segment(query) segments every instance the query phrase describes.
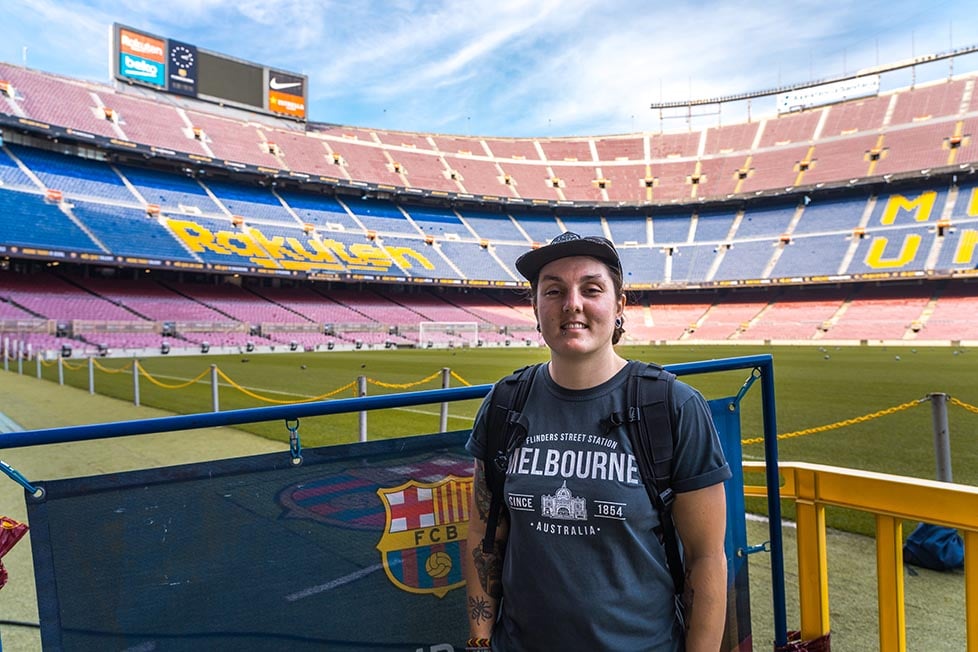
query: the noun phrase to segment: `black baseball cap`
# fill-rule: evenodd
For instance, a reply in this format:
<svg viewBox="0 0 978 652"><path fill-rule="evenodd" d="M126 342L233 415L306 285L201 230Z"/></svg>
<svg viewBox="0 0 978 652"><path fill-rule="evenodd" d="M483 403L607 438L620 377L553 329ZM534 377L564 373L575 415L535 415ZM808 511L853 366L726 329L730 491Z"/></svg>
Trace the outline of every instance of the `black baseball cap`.
<svg viewBox="0 0 978 652"><path fill-rule="evenodd" d="M606 238L595 236L588 236L584 237L572 232L565 232L551 240L549 244L525 253L518 258L515 263L518 270L529 282L534 283L543 267L552 261L571 256L588 256L596 258L607 264L611 268L617 270L619 275L623 276L621 262L613 243Z"/></svg>

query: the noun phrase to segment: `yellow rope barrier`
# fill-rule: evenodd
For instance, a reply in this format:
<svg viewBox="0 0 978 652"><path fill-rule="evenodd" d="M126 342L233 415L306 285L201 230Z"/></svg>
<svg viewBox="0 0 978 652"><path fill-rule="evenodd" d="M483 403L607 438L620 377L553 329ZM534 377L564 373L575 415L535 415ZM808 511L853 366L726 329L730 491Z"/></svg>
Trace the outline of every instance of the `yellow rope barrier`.
<svg viewBox="0 0 978 652"><path fill-rule="evenodd" d="M80 363L76 365L73 365L62 359L62 365L67 369L73 371L79 370L85 367L85 363Z"/></svg>
<svg viewBox="0 0 978 652"><path fill-rule="evenodd" d="M139 373L153 384L164 389L173 389L173 390L186 388L198 382L209 374L209 369L205 370L195 378L183 383L171 384L164 383L156 379L150 374L140 365L139 368Z"/></svg>
<svg viewBox="0 0 978 652"><path fill-rule="evenodd" d="M781 440L824 432L869 421L878 418L916 407L930 399L922 398L862 416L844 420L830 424L777 435L777 439ZM757 437L742 440L742 445L763 443L764 437Z"/></svg>
<svg viewBox="0 0 978 652"><path fill-rule="evenodd" d="M451 377L455 379L465 386L471 386L471 383L470 383L460 376L453 370L450 373Z"/></svg>
<svg viewBox="0 0 978 652"><path fill-rule="evenodd" d="M217 372L220 377L232 387L237 390L254 399L270 403L281 404L287 404L309 402L321 400L325 399L340 393L352 387L355 391L356 381L352 382L337 389L315 397L288 399L284 400L265 397L255 393L240 385L226 375L223 371L218 368Z"/></svg>
<svg viewBox="0 0 978 652"><path fill-rule="evenodd" d="M432 374L418 381L407 383L388 383L368 378L366 382L380 387L394 389L405 389L424 384L439 377L441 373L440 371Z"/></svg>
<svg viewBox="0 0 978 652"><path fill-rule="evenodd" d="M123 367L122 368L114 369L103 366L97 359L91 358L95 367L104 372L112 374L116 374L121 373L128 372L132 369L132 364L131 362Z"/></svg>
<svg viewBox="0 0 978 652"><path fill-rule="evenodd" d="M971 412L978 414L978 406L971 405L953 397L949 397L948 400L951 404L961 407Z"/></svg>

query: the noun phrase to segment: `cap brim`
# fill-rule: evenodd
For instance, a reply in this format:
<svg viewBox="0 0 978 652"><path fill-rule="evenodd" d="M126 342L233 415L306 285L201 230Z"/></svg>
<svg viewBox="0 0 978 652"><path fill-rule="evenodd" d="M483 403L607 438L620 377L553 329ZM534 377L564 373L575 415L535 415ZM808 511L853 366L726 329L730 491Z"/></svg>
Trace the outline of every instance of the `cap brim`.
<svg viewBox="0 0 978 652"><path fill-rule="evenodd" d="M530 282L535 282L542 268L551 262L563 258L575 256L587 256L596 258L622 273L620 260L616 252L610 244L606 245L596 241L582 238L547 245L528 252L520 256L515 263L518 271Z"/></svg>

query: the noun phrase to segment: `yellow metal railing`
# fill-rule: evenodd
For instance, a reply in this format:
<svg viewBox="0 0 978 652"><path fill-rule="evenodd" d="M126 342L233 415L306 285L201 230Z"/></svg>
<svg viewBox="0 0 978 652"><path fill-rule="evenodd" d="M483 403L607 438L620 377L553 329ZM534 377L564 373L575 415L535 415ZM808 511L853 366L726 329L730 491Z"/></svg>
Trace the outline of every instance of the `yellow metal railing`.
<svg viewBox="0 0 978 652"><path fill-rule="evenodd" d="M800 622L802 640L812 640L830 633L825 512L826 506L843 507L875 515L880 650L906 652L906 642L902 537L902 520L921 521L960 530L964 540L966 648L969 652L978 652L978 487L807 463L794 462L779 464L782 483L780 494L782 500L793 500L796 504ZM745 477L763 477L764 462L744 462ZM765 497L767 489L762 485L746 485L746 496Z"/></svg>

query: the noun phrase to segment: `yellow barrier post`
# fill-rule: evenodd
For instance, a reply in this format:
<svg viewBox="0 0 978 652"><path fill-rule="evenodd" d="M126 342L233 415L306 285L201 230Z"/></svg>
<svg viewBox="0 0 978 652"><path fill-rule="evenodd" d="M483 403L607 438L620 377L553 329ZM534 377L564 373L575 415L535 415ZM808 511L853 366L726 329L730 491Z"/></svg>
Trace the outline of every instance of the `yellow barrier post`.
<svg viewBox="0 0 978 652"><path fill-rule="evenodd" d="M891 650L895 652L906 652L906 629L902 548L903 543L902 530L902 522L891 516L876 514L876 524L877 572L879 619L879 632L880 650Z"/></svg>
<svg viewBox="0 0 978 652"><path fill-rule="evenodd" d="M966 531L963 536L965 547L964 553L965 571L965 608L967 614L978 614L978 532ZM966 648L968 652L978 652L978 616L966 619Z"/></svg>
<svg viewBox="0 0 978 652"><path fill-rule="evenodd" d="M818 501L817 491L818 487L816 473L801 469L795 471L799 583L800 618L802 640L813 640L828 634L830 630L828 584L828 569L826 543L825 506Z"/></svg>
<svg viewBox="0 0 978 652"><path fill-rule="evenodd" d="M784 481L780 494L783 499L794 500L797 507L797 540L799 563L799 586L802 638L808 640L816 638L820 627L828 634L828 588L820 569L825 562L824 518L820 510L827 506L857 510L875 515L877 522L877 596L879 611L879 649L888 651L903 652L907 647L902 545L902 522L906 520L924 521L960 530L964 537L965 639L956 649L978 652L978 502L978 487L853 469L848 469L798 462L783 462L778 465ZM766 496L764 486L745 486L745 496ZM761 462L744 462L745 471L760 473L765 467Z"/></svg>

